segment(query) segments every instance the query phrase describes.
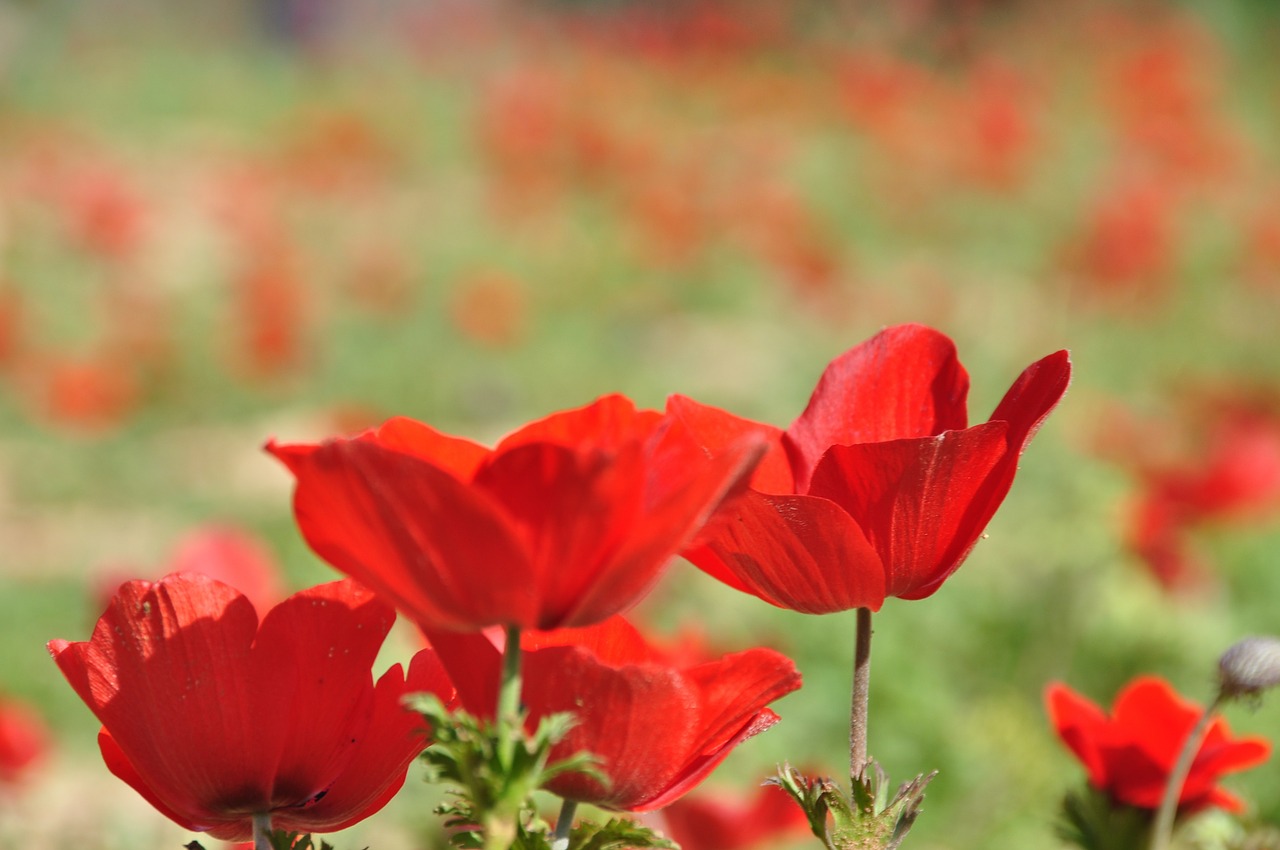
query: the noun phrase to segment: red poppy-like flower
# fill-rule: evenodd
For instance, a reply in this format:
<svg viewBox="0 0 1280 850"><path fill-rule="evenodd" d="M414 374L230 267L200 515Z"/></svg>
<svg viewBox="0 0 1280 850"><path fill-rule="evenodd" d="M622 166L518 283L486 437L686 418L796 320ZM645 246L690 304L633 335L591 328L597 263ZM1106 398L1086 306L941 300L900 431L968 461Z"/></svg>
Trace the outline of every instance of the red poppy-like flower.
<svg viewBox="0 0 1280 850"><path fill-rule="evenodd" d="M404 693L430 691L452 700L452 689L434 654L426 650L414 656L406 676L396 664L375 683L369 669L396 615L369 591L347 579L297 593L269 611L260 623L250 600L232 588L198 573L175 573L155 583L136 581L123 585L87 642L50 641L49 649L68 681L103 724L98 741L108 768L166 816L186 828L233 842L251 837L253 815L270 814L274 828L305 832L329 832L345 828L380 810L403 784L408 764L426 744L422 719L399 705Z"/></svg>
<svg viewBox="0 0 1280 850"><path fill-rule="evenodd" d="M581 774L565 774L553 780L548 789L565 798L616 810L645 811L664 807L695 787L741 742L775 724L780 718L765 705L800 687L800 675L791 660L773 650L758 648L689 666L673 666L620 616L588 628L522 633L523 704L528 708L530 730L547 714L573 711L579 722L551 752L552 762L586 750L600 757L609 786ZM429 633L429 639L456 684L461 705L477 716L493 716L502 659L495 634Z"/></svg>
<svg viewBox="0 0 1280 850"><path fill-rule="evenodd" d="M48 748L48 735L45 725L37 714L25 704L0 696L0 786L17 783L44 755Z"/></svg>
<svg viewBox="0 0 1280 850"><path fill-rule="evenodd" d="M770 785L761 785L750 797L742 798L713 794L689 795L673 803L662 811L663 832L685 850L740 850L808 832L808 820L804 811L783 789Z"/></svg>
<svg viewBox="0 0 1280 850"><path fill-rule="evenodd" d="M1140 677L1129 684L1117 697L1111 715L1062 684L1051 684L1046 691L1047 710L1058 735L1087 768L1090 783L1119 803L1147 809L1158 808L1168 777L1188 736L1204 711L1202 707L1180 697L1165 681L1154 677ZM1239 798L1216 785L1221 776L1259 765L1270 756L1270 743L1258 737L1233 738L1225 721L1219 718L1211 723L1179 797L1179 811L1186 813L1213 806L1237 812L1244 807Z"/></svg>
<svg viewBox="0 0 1280 850"><path fill-rule="evenodd" d="M771 444L744 497L734 502L730 520L712 525L685 555L703 570L730 585L781 607L813 614L863 607L878 610L887 596L918 600L933 594L962 563L1009 490L1023 449L1064 393L1071 373L1067 352L1059 351L1029 366L1014 383L987 422L967 428L966 399L969 379L948 336L918 324L891 327L833 361L826 369L806 409L786 431L747 420L675 395L667 407L690 427L713 455L745 433L765 433Z"/></svg>
<svg viewBox="0 0 1280 850"><path fill-rule="evenodd" d="M711 460L681 424L655 411L638 411L628 399L611 395L579 409L558 413L517 430L491 450L405 418L392 419L374 431L317 445L267 445L297 478L294 512L306 542L326 561L372 588L428 629L471 631L498 624L543 629L589 625L625 609L647 591L668 561L690 541L723 499L743 485L761 449L759 438L748 437Z"/></svg>

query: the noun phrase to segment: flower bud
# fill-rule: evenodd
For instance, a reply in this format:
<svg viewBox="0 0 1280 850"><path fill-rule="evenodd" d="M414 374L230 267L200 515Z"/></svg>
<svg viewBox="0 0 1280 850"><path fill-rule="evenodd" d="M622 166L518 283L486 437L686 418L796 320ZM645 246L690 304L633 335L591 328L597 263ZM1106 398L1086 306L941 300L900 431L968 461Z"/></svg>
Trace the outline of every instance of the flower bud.
<svg viewBox="0 0 1280 850"><path fill-rule="evenodd" d="M1219 660L1219 675L1223 697L1230 698L1245 695L1255 695L1280 683L1280 638L1265 636L1251 636L1241 640L1225 651Z"/></svg>

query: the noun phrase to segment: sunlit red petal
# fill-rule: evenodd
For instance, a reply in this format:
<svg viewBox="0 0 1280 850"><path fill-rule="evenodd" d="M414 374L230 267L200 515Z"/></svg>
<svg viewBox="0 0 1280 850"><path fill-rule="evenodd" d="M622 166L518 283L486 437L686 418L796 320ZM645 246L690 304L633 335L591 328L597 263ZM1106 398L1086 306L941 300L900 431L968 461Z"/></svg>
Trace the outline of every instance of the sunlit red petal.
<svg viewBox="0 0 1280 850"><path fill-rule="evenodd" d="M393 417L371 434L362 435L360 439L370 440L387 449L398 451L420 458L464 481L471 479L480 464L490 452L484 446L466 439L445 434L423 423L404 417Z"/></svg>
<svg viewBox="0 0 1280 850"><path fill-rule="evenodd" d="M822 375L804 412L786 430L786 441L798 487L803 492L812 471L829 447L930 436L967 427L966 401L969 385L968 375L957 358L954 344L947 336L925 326L910 324L888 328L832 361Z"/></svg>
<svg viewBox="0 0 1280 850"><path fill-rule="evenodd" d="M387 598L420 623L443 629L471 629L479 622L535 622L536 612L529 558L500 507L479 490L420 459L361 440L328 442L318 447L268 445L268 450L284 462L298 479L294 499L295 518L306 541L322 558Z"/></svg>
<svg viewBox="0 0 1280 850"><path fill-rule="evenodd" d="M849 513L829 500L808 496L773 496L750 491L735 503L735 517L717 527L714 535L701 546L683 553L690 561L714 577L777 606L806 613L829 613L863 606L878 611L885 597L885 566Z"/></svg>
<svg viewBox="0 0 1280 850"><path fill-rule="evenodd" d="M782 443L782 430L777 427L739 417L680 395L673 395L668 399L666 409L669 414L678 418L689 430L701 446L714 455L751 434L762 434L765 440L766 451L749 482L752 489L762 492L776 494L790 494L795 492L795 483L788 458Z"/></svg>
<svg viewBox="0 0 1280 850"><path fill-rule="evenodd" d="M972 523L971 503L1006 450L1005 423L991 422L968 429L946 432L935 437L831 447L815 469L809 493L838 503L858 524L885 565L887 596L905 596L927 585L938 585L961 565L952 553L968 551L985 526Z"/></svg>

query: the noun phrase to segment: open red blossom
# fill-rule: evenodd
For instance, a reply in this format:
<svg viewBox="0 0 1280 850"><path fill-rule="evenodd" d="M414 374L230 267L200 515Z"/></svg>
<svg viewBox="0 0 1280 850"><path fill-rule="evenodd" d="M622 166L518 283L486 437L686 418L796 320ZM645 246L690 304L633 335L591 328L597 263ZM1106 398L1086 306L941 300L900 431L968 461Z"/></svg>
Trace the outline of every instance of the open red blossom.
<svg viewBox="0 0 1280 850"><path fill-rule="evenodd" d="M968 378L950 338L922 325L892 326L829 364L803 413L785 430L739 418L680 396L671 397L667 410L684 421L713 455L745 433L763 433L771 444L744 497L734 502L730 521L714 524L685 555L700 568L728 584L778 606L808 613L826 613L862 607L878 610L886 597L918 599L932 595L963 561L1011 487L1021 452L1065 391L1071 374L1067 352L1061 350L1029 366L1010 388L987 422L968 428L966 408Z"/></svg>
<svg viewBox="0 0 1280 850"><path fill-rule="evenodd" d="M434 654L426 650L415 655L406 674L396 664L374 684L370 669L395 616L390 608L352 580L335 582L300 592L270 610L260 623L250 600L234 589L198 573L174 573L157 582L134 581L122 586L87 642L51 641L48 648L68 681L104 725L98 740L108 768L175 823L231 842L250 838L254 814L270 813L274 828L303 832L329 832L345 828L380 810L402 785L409 762L424 748L426 731L421 718L399 705L404 693L429 691L452 700L452 689Z"/></svg>
<svg viewBox="0 0 1280 850"><path fill-rule="evenodd" d="M616 810L646 811L664 807L694 788L740 743L775 724L780 718L765 705L800 687L800 675L791 660L771 649L757 648L692 666L674 666L621 617L614 617L592 627L523 633L521 637L523 682L522 701L529 711L528 729L534 729L541 718L552 713L573 712L579 722L551 752L552 762L585 750L597 755L610 782L607 787L583 774L562 774L547 787L564 798ZM461 705L477 716L493 716L502 659L498 634L429 633L428 637L456 684Z"/></svg>
<svg viewBox="0 0 1280 850"><path fill-rule="evenodd" d="M655 411L637 410L629 400L617 395L528 424L505 438L493 450L404 418L391 419L377 430L316 445L267 445L296 477L295 516L306 542L325 560L375 590L427 629L471 631L498 624L543 629L589 625L627 608L646 592L671 558L686 546L719 504L743 486L761 450L760 439L749 436L711 460L681 424Z"/></svg>
<svg viewBox="0 0 1280 850"><path fill-rule="evenodd" d="M1051 684L1046 691L1047 710L1059 737L1086 766L1091 784L1119 803L1147 809L1158 808L1168 777L1186 740L1205 709L1179 696L1165 681L1155 677L1140 677L1129 684L1117 697L1111 715L1062 684ZM1258 737L1233 738L1225 721L1219 718L1211 722L1179 797L1179 811L1186 813L1213 806L1237 812L1244 807L1239 798L1216 785L1223 775L1254 767L1269 758L1270 742Z"/></svg>

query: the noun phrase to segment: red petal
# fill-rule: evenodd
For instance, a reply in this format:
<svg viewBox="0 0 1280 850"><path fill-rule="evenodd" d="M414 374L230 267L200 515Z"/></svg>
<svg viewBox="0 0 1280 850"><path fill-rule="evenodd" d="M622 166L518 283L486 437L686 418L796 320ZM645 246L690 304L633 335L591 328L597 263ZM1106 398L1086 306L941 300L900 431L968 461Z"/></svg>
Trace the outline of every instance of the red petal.
<svg viewBox="0 0 1280 850"><path fill-rule="evenodd" d="M572 625L595 622L625 609L646 592L675 555L704 530L723 521L712 515L745 493L745 483L763 448L758 437L750 434L708 460L696 443L672 439L659 446L649 465L642 512L606 567L580 594L566 623ZM727 519L731 506L719 515Z"/></svg>
<svg viewBox="0 0 1280 850"><path fill-rule="evenodd" d="M1005 453L1005 423L993 422L960 431L948 431L936 437L831 447L815 470L809 493L838 503L856 521L886 566L886 596L907 596L927 586L936 587L956 569L985 526L974 523L971 505L992 469Z"/></svg>
<svg viewBox="0 0 1280 850"><path fill-rule="evenodd" d="M554 413L542 419L526 425L504 438L496 448L495 452L503 452L518 446L537 442L554 444L578 450L591 449L610 450L643 439L654 430L661 416L657 411L637 410L633 402L621 395L614 394L602 397L590 404L576 409Z"/></svg>
<svg viewBox="0 0 1280 850"><path fill-rule="evenodd" d="M616 453L580 452L548 443L529 443L499 453L478 472L474 483L501 504L528 554L530 574L523 583L533 585L531 603L537 606L536 613L528 619L506 621L537 629L586 624L590 618L577 617L567 622L591 584L603 578L610 561L625 542L641 512L647 471L639 442L633 442ZM636 596L607 600L605 617L635 601ZM663 563L643 565L648 573L640 578L645 589Z"/></svg>
<svg viewBox="0 0 1280 850"><path fill-rule="evenodd" d="M422 460L360 440L329 442L317 448L269 445L267 449L287 464L298 479L293 508L304 538L322 558L390 600L420 623L442 629L467 630L502 622L533 623L536 599L529 559L501 509L481 491Z"/></svg>
<svg viewBox="0 0 1280 850"><path fill-rule="evenodd" d="M257 617L248 601L235 590L197 573L174 574L156 583L130 582L121 588L87 643L51 642L50 649L68 681L106 727L145 784L163 796L170 808L202 822L238 804L264 804L270 791L275 762L290 717L260 715L255 709L258 690L275 684L259 680L250 661L250 647L257 629ZM288 671L281 671L284 686L291 687ZM227 799L228 789L236 789L237 799Z"/></svg>
<svg viewBox="0 0 1280 850"><path fill-rule="evenodd" d="M423 423L404 417L394 417L383 424L374 435L365 435L360 438L376 443L384 448L409 454L422 459L464 481L471 480L479 464L491 453L485 447L466 439L445 434Z"/></svg>
<svg viewBox="0 0 1280 850"><path fill-rule="evenodd" d="M421 716L404 708L400 700L408 693L431 692L449 704L452 700L453 688L433 652L422 649L411 661L408 676L404 676L399 665L391 667L377 682L371 713L362 729L351 732L356 737L354 756L341 775L327 790L326 795L313 805L295 812L281 811L273 820L275 828L293 831L326 833L344 829L374 814L386 805L403 785L408 765L426 747L428 730Z"/></svg>
<svg viewBox="0 0 1280 850"><path fill-rule="evenodd" d="M685 556L702 570L734 587L777 606L806 613L829 613L863 606L878 611L885 597L885 567L861 530L843 509L828 500L807 496L773 496L750 491L735 503L732 520L717 524L705 545L686 552Z"/></svg>
<svg viewBox="0 0 1280 850"><path fill-rule="evenodd" d="M1085 766L1094 785L1100 787L1107 787L1107 775L1106 766L1098 750L1097 742L1109 723L1109 719L1100 707L1061 684L1054 683L1047 688L1045 694L1049 717L1060 738L1075 754Z"/></svg>
<svg viewBox="0 0 1280 850"><path fill-rule="evenodd" d="M299 592L271 610L263 620L254 649L254 663L263 680L272 683L255 695L255 706L262 715L288 717L289 733L277 748L279 756L272 799L273 807L299 805L327 789L346 767L356 751L358 731L364 728L373 709L373 683L370 670L395 617L394 611L373 596L372 592L347 579ZM284 670L290 671L296 686L287 688L278 679Z"/></svg>
<svg viewBox="0 0 1280 850"><path fill-rule="evenodd" d="M1007 450L972 501L966 525L981 530L986 526L1008 493L1016 473L1020 456L1042 423L1064 394L1070 381L1071 365L1066 351L1060 351L1030 365L1014 383L989 420L1008 422L1008 429L1005 435ZM920 599L931 595L940 585L943 578L901 597L905 599ZM976 536L963 551L949 553L948 558L958 564L964 560L976 540Z"/></svg>
<svg viewBox="0 0 1280 850"><path fill-rule="evenodd" d="M832 361L822 375L806 409L787 430L787 441L798 484L802 493L812 471L829 447L929 436L967 427L966 400L969 384L968 376L957 358L954 343L940 332L920 325L908 324L887 329Z"/></svg>
<svg viewBox="0 0 1280 850"><path fill-rule="evenodd" d="M129 785L160 813L187 830L202 832L215 828L228 836L226 840L245 840L251 836L251 820L248 814L230 818L209 812L200 811L194 812L200 820L193 820L188 812L175 808L143 779L107 730L103 728L99 733L98 742L106 766L111 773ZM180 801L180 806L190 809L189 801Z"/></svg>
<svg viewBox="0 0 1280 850"><path fill-rule="evenodd" d="M783 430L773 426L738 417L717 408L701 404L682 395L673 395L668 400L666 409L669 415L676 417L688 428L697 442L711 454L715 455L751 434L762 434L766 441L766 452L749 481L752 489L762 492L778 494L790 494L795 492L795 483L782 441Z"/></svg>

